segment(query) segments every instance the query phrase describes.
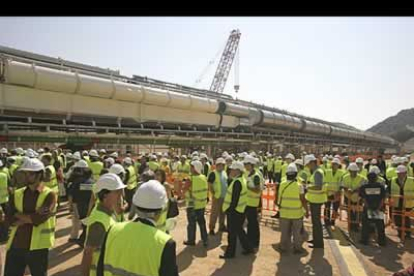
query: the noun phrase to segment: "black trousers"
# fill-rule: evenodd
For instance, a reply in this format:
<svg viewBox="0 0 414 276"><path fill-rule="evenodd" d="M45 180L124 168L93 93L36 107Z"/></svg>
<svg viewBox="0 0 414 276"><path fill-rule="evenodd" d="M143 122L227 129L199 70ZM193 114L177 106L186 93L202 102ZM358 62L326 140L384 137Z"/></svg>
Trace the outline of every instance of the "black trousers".
<svg viewBox="0 0 414 276"><path fill-rule="evenodd" d="M199 226L200 232L203 242L207 242L207 233L205 217L205 208L201 209L194 210L193 208L187 208L187 218L188 222L187 229L187 241L190 242L195 242L196 234L196 222Z"/></svg>
<svg viewBox="0 0 414 276"><path fill-rule="evenodd" d="M274 175L275 181L276 182L280 184L281 180L281 173L280 172L276 172Z"/></svg>
<svg viewBox="0 0 414 276"><path fill-rule="evenodd" d="M361 220L361 213L357 211L350 211L350 214L349 214L351 221L350 225L351 231L359 231L359 228ZM357 206L357 202L352 202L345 197L345 204L352 206Z"/></svg>
<svg viewBox="0 0 414 276"><path fill-rule="evenodd" d="M246 233L243 228L243 223L245 215L237 212L232 212L227 214L228 232L228 246L226 250L225 255L230 256L235 256L237 244L237 238L238 238L244 250L248 251L252 251L252 246L249 241Z"/></svg>
<svg viewBox="0 0 414 276"><path fill-rule="evenodd" d="M4 222L0 222L0 243L5 242L8 240L8 234L9 230L6 223ZM7 203L2 203L1 206L3 213L6 213L7 209Z"/></svg>
<svg viewBox="0 0 414 276"><path fill-rule="evenodd" d="M254 248L258 248L260 243L260 229L258 219L258 209L259 208L255 207L246 206L245 213L245 217L247 220L247 236L250 243ZM243 223L241 224L244 224L244 220Z"/></svg>
<svg viewBox="0 0 414 276"><path fill-rule="evenodd" d="M275 181L275 175L273 171L268 171L268 178L270 183L274 183Z"/></svg>
<svg viewBox="0 0 414 276"><path fill-rule="evenodd" d="M312 224L312 228L313 244L314 248L323 248L324 246L323 236L323 232L321 220L321 210L322 204L318 203L310 203L311 216Z"/></svg>
<svg viewBox="0 0 414 276"><path fill-rule="evenodd" d="M374 225L377 231L378 239L378 244L381 245L385 245L386 241L385 232L385 228L384 221L382 220L374 220L368 219L366 211L364 211L362 215L362 223L361 238L361 242L366 243L368 242L369 236L372 230L371 225Z"/></svg>
<svg viewBox="0 0 414 276"><path fill-rule="evenodd" d="M394 215L394 222L397 227L402 227L402 216L400 215ZM411 226L411 221L409 217L405 217L405 223L404 227L409 229ZM411 234L411 232L410 231L406 231L405 234L406 236L410 236ZM401 212L402 209L400 208L393 208L393 210ZM402 231L400 230L398 230L398 234L400 238L401 237ZM410 211L412 209L406 209L406 211Z"/></svg>
<svg viewBox="0 0 414 276"><path fill-rule="evenodd" d="M264 166L263 169L263 176L265 179L268 178L268 173L267 166Z"/></svg>
<svg viewBox="0 0 414 276"><path fill-rule="evenodd" d="M128 208L127 208L126 212L129 212L131 208L132 204L132 200L133 196L134 195L137 188L133 188L135 189L127 189L123 190L125 191L125 200L126 200L128 204Z"/></svg>
<svg viewBox="0 0 414 276"><path fill-rule="evenodd" d="M5 265L5 269L4 276L24 276L26 266L29 266L30 271L32 276L46 276L48 267L48 257L49 249L41 249L37 250L19 249L12 248L7 251Z"/></svg>
<svg viewBox="0 0 414 276"><path fill-rule="evenodd" d="M332 211L336 214L338 214L338 211L340 203L339 201L332 201L334 198L334 196L330 197L327 198L330 199L326 202L325 203L324 216L325 224L327 223L331 225L335 225L335 222L336 218L333 218L331 212L331 205L333 210Z"/></svg>

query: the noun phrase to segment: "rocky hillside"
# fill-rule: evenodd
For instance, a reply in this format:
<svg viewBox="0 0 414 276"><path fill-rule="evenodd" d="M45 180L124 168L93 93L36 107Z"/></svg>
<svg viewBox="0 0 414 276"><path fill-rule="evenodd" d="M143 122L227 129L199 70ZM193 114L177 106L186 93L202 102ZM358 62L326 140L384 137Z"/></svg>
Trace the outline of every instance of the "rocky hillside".
<svg viewBox="0 0 414 276"><path fill-rule="evenodd" d="M401 142L404 142L414 137L414 108L406 109L401 111L396 115L390 117L368 129L367 131L371 131L380 134L389 136Z"/></svg>

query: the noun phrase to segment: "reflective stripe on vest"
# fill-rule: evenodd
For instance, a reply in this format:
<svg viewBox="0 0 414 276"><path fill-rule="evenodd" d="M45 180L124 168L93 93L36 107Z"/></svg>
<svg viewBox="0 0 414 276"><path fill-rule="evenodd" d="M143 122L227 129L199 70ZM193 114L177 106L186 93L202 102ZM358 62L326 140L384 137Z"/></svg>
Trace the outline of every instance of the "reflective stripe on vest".
<svg viewBox="0 0 414 276"><path fill-rule="evenodd" d="M322 175L322 178L324 176L324 172L321 168L317 168L310 178L309 181L310 185L308 187L307 192L305 196L307 200L311 203L314 203L319 204L324 203L327 201L327 197L326 188L325 184L323 183L320 190L313 189L314 187L318 187L314 184L315 182L315 173L318 172Z"/></svg>
<svg viewBox="0 0 414 276"><path fill-rule="evenodd" d="M279 194L278 199L279 209L281 218L292 219L298 219L303 217L304 213L300 196L300 183L296 182L291 183L293 182L283 181L280 186L279 191L283 191L283 195Z"/></svg>
<svg viewBox="0 0 414 276"><path fill-rule="evenodd" d="M230 207L232 198L233 189L234 183L236 180L240 181L242 189L241 190L240 197L238 201L238 205L236 207L236 211L240 213L244 213L247 202L247 186L246 181L244 177L240 176L232 181L227 190L223 205L222 206L222 211L224 212Z"/></svg>
<svg viewBox="0 0 414 276"><path fill-rule="evenodd" d="M249 187L254 185L253 181L254 181L255 176L258 176L260 180L261 183L262 181L261 173L258 172L258 170L255 170L254 174L251 176L247 176L247 188L248 186L247 193L247 206L252 207L258 207L260 203L261 195L261 189L260 190L259 192L255 192L249 189ZM262 185L258 186L261 188L261 186Z"/></svg>
<svg viewBox="0 0 414 276"><path fill-rule="evenodd" d="M53 247L55 239L54 232L55 231L56 219L55 215L52 215L49 219L37 226L33 225L30 246L30 250L47 249ZM15 191L14 196L15 208L19 213L23 213L23 209L24 191L29 188L24 187ZM37 199L36 204L36 209L40 209L49 193L53 191L48 187L44 186ZM11 233L7 243L7 250L10 249L18 227L13 225L11 228ZM51 211L56 212L56 208Z"/></svg>
<svg viewBox="0 0 414 276"><path fill-rule="evenodd" d="M129 173L129 178L127 184L127 189L130 190L135 188L136 186L137 188L137 176L135 170L131 164L127 169Z"/></svg>
<svg viewBox="0 0 414 276"><path fill-rule="evenodd" d="M324 181L326 184L328 195L332 195L338 192L339 192L341 183L342 175L343 177L343 172L338 169L334 174L332 169L329 169L325 171L325 176Z"/></svg>
<svg viewBox="0 0 414 276"><path fill-rule="evenodd" d="M138 221L139 222L125 222L114 225L109 232L106 243L103 267L104 276L139 276L143 275L147 276L158 275L161 264L162 254L166 244L171 238L171 236L156 228Z"/></svg>
<svg viewBox="0 0 414 276"><path fill-rule="evenodd" d="M201 174L200 175L194 176L191 179L191 191L192 197L190 197L190 191L187 191L185 195L187 206L188 207L193 208L196 210L205 208L207 204L207 196L208 188L207 179L205 175Z"/></svg>
<svg viewBox="0 0 414 276"><path fill-rule="evenodd" d="M8 184L8 176L4 173L0 173L0 204L1 204L5 203L9 201ZM3 211L5 211L4 209Z"/></svg>
<svg viewBox="0 0 414 276"><path fill-rule="evenodd" d="M412 177L407 177L404 184L404 200L403 204L404 204L403 208L414 208L414 178ZM393 200L393 207L398 207L401 199L399 196L400 196L400 185L397 183L398 177L396 177L392 179L391 186L391 196Z"/></svg>

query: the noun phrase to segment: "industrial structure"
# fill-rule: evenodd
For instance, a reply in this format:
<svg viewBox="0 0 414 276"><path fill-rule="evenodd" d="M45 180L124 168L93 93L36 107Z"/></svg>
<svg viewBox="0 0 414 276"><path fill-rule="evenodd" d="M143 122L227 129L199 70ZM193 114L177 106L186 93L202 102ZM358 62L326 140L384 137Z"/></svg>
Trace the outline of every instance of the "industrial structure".
<svg viewBox="0 0 414 276"><path fill-rule="evenodd" d="M218 82L213 81L215 91L194 88L134 75L130 77L124 76L118 71L110 70L4 47L0 47L0 121L1 129L0 143L32 142L47 143L71 143L85 147L100 144L153 144L184 148L189 147L238 148L269 150L275 148L281 151L311 151L316 153L324 151L348 152L371 151L381 151L398 148L398 144L391 138L373 133L361 131L325 121L254 103L237 99L222 93L223 89ZM227 68L223 77L229 76Z"/></svg>

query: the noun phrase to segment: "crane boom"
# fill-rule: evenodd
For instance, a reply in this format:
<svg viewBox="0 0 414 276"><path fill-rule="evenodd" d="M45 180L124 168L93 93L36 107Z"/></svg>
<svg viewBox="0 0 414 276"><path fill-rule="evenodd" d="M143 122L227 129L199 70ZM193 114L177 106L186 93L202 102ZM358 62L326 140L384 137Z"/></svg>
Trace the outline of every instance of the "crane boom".
<svg viewBox="0 0 414 276"><path fill-rule="evenodd" d="M223 93L230 71L233 62L237 51L241 35L240 30L232 30L229 37L215 73L212 83L209 90L219 93Z"/></svg>

